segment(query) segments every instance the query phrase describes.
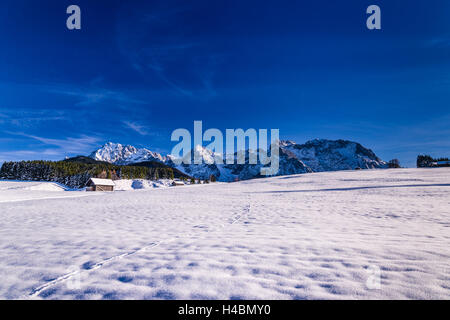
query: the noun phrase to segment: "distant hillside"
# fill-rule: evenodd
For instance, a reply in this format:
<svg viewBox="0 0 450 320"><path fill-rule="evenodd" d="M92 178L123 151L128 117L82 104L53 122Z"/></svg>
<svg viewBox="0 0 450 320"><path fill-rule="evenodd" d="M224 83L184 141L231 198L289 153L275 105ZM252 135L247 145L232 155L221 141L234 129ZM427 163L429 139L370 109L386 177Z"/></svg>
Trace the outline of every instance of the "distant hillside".
<svg viewBox="0 0 450 320"><path fill-rule="evenodd" d="M172 168L160 162L154 161L143 161L145 162L141 162L130 164L128 165L131 166L141 167L152 168L169 168L173 170L174 178L181 179L179 178L184 178L189 179L192 177L175 168Z"/></svg>
<svg viewBox="0 0 450 320"><path fill-rule="evenodd" d="M105 161L102 161L96 160L86 156L83 156L79 155L81 156L71 157L61 161L68 162L72 162L88 164L106 164L106 165L111 164Z"/></svg>
<svg viewBox="0 0 450 320"><path fill-rule="evenodd" d="M144 167L152 169L158 168L161 169L171 169L174 174L174 178L184 178L189 179L192 177L188 175L175 168L173 168L161 162L157 161L141 161L143 162L132 163L127 166L140 167ZM72 162L88 164L98 164L109 165L111 164L105 161L96 160L86 156L78 156L69 158L62 161L68 162ZM119 167L121 165L116 165Z"/></svg>

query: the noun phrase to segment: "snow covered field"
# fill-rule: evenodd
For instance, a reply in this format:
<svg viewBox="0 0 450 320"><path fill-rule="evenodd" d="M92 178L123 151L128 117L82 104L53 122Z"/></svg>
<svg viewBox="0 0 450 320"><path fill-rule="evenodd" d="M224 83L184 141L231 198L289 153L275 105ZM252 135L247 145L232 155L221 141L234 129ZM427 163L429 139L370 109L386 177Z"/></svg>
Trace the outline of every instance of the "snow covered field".
<svg viewBox="0 0 450 320"><path fill-rule="evenodd" d="M252 180L242 182L98 193L65 191L56 185L31 182L0 182L0 298L7 299L307 299L441 299L450 299L450 168L350 171L317 173Z"/></svg>

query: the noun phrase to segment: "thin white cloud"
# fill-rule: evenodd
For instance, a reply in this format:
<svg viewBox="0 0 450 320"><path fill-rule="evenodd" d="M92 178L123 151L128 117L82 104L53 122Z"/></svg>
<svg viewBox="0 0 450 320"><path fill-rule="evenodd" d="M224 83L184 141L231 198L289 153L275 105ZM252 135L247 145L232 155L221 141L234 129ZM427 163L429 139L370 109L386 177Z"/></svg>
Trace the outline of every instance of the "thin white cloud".
<svg viewBox="0 0 450 320"><path fill-rule="evenodd" d="M50 88L48 92L54 93L77 97L80 101L75 105L80 106L88 106L105 101L113 101L130 104L144 104L147 102L132 98L125 94L121 92L102 89L81 90L77 89L70 89Z"/></svg>
<svg viewBox="0 0 450 320"><path fill-rule="evenodd" d="M130 92L109 89L99 86L103 82L103 78L100 76L91 80L89 85L85 86L76 86L69 84L52 83L44 84L14 84L14 88L16 89L20 86L24 92L31 91L38 91L47 93L71 96L78 100L75 105L80 106L88 106L103 102L114 102L126 104L146 104L149 102L133 97ZM0 83L0 87L4 87L5 90L13 87L12 83Z"/></svg>
<svg viewBox="0 0 450 320"><path fill-rule="evenodd" d="M7 113L0 114L0 123L10 124L14 126L23 127L30 127L34 125L39 124L43 122L60 121L68 121L71 119L64 112L52 110L29 111L23 110L12 109L7 111Z"/></svg>
<svg viewBox="0 0 450 320"><path fill-rule="evenodd" d="M34 135L27 134L22 132L8 132L7 133L12 135L21 136L35 140L43 144L43 146L47 147L47 150L52 150L56 156L57 152L62 156L68 154L85 154L93 150L99 143L101 139L97 137L82 135L78 137L70 137L63 139L48 138Z"/></svg>
<svg viewBox="0 0 450 320"><path fill-rule="evenodd" d="M149 135L149 133L147 129L142 125L139 124L135 122L129 121L124 121L122 122L125 127L130 129L138 133L139 134L144 136Z"/></svg>

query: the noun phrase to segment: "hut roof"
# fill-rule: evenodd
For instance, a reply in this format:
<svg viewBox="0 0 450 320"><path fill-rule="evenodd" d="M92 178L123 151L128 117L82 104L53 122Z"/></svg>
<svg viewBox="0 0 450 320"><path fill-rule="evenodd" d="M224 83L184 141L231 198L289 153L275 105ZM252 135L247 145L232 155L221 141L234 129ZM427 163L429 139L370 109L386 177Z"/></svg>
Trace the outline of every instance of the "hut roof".
<svg viewBox="0 0 450 320"><path fill-rule="evenodd" d="M93 185L110 186L115 186L115 184L111 179L107 179L91 178L90 181Z"/></svg>

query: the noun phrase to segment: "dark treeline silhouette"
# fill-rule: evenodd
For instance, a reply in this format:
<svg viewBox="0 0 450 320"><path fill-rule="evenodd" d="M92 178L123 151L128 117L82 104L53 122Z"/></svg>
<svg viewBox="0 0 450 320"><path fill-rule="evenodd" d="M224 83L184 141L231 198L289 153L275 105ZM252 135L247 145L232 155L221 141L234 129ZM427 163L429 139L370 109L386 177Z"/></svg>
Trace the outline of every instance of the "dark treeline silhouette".
<svg viewBox="0 0 450 320"><path fill-rule="evenodd" d="M419 155L417 158L417 166L418 168L431 167L441 167L450 166L449 162L449 158L445 157L438 158L434 159L431 156L427 155Z"/></svg>

